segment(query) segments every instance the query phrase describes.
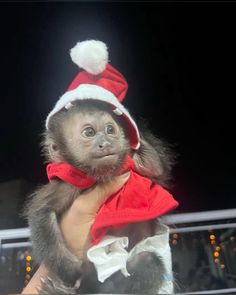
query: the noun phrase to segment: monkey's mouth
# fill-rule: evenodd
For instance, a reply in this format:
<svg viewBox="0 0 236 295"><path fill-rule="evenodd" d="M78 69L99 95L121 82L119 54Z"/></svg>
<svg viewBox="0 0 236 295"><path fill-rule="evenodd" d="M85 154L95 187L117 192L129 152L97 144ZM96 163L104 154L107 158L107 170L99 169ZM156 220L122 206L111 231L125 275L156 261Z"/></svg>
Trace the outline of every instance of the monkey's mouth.
<svg viewBox="0 0 236 295"><path fill-rule="evenodd" d="M104 154L94 155L94 158L97 159L104 159L108 158L113 157L117 154L114 153L108 153Z"/></svg>

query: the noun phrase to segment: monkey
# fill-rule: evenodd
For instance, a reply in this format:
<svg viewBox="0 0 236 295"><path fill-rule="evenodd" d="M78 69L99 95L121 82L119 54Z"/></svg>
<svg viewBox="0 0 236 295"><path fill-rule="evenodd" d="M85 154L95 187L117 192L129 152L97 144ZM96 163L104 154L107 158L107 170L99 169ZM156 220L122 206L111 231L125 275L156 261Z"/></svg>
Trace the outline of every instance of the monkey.
<svg viewBox="0 0 236 295"><path fill-rule="evenodd" d="M176 158L169 146L145 128L140 133L140 147L136 150L131 150L125 121L115 114L108 103L94 99L73 100L69 108L64 107L50 118L48 128L43 135L42 149L47 163L54 162L58 163L65 162L96 179L96 183L106 183L119 174L126 157L130 156L134 162L135 170L139 174L164 187L168 187L170 179L170 173ZM73 203L87 189L82 189L56 178L52 180L35 191L26 202L24 212L29 224L35 260L39 263L44 263L50 272L50 277L45 280L42 289L42 293L58 294L97 293L158 293L163 282L166 270L162 259L153 253L144 251L134 256L127 264L127 270L132 275L125 277L118 271L102 283L98 281L94 265L88 261L83 261L69 251L64 240L58 224L63 215ZM131 223L117 230L111 230L107 233L119 236L129 236L129 241L128 251L132 249L137 243L150 236L154 236L159 226L157 219L153 218L146 221ZM79 287L75 284L80 280Z"/></svg>

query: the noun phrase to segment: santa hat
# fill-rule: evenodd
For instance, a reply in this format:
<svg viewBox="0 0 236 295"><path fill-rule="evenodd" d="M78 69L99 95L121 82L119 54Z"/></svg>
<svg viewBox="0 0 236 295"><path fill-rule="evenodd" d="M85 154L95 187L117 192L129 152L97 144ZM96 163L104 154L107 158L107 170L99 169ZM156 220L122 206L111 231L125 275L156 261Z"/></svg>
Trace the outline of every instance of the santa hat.
<svg viewBox="0 0 236 295"><path fill-rule="evenodd" d="M69 108L72 102L76 100L91 99L100 100L111 105L113 112L124 120L126 128L130 141L131 148L138 149L140 145L140 141L138 129L134 121L126 108L121 104L124 98L128 88L127 82L122 74L108 63L108 52L106 44L100 41L92 40L86 40L88 41L78 42L75 47L70 50L71 60L84 70L80 71L70 85L65 93L59 99L53 109L49 114L46 120L46 127L48 130L49 119L63 108Z"/></svg>

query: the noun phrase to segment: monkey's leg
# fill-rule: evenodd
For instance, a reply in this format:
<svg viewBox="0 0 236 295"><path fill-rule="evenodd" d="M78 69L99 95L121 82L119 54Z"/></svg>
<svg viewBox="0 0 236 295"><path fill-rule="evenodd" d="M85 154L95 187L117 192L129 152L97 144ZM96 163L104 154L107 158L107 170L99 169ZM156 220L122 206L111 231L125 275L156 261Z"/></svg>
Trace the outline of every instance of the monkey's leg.
<svg viewBox="0 0 236 295"><path fill-rule="evenodd" d="M127 269L130 274L130 277L124 277L121 272L117 272L103 283L99 284L99 293L135 294L157 294L159 290L163 283L165 271L164 265L160 258L151 252L142 252L137 254L128 262Z"/></svg>
<svg viewBox="0 0 236 295"><path fill-rule="evenodd" d="M127 287L126 288L125 293L142 293L146 294L150 293L154 294L157 293L163 283L164 275L166 271L163 263L161 259L155 254L151 252L142 252L135 255L132 260L128 263L127 270L131 275L128 279Z"/></svg>

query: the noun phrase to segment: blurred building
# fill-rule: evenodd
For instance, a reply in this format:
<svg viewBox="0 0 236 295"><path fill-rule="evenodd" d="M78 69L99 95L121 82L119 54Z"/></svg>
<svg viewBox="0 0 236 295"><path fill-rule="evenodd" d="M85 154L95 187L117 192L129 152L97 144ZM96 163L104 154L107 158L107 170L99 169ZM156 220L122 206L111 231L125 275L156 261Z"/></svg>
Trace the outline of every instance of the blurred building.
<svg viewBox="0 0 236 295"><path fill-rule="evenodd" d="M26 223L20 215L20 213L22 210L25 197L31 193L34 187L33 184L23 179L16 179L5 182L1 182L0 185L0 229L6 229L22 227L26 226Z"/></svg>

